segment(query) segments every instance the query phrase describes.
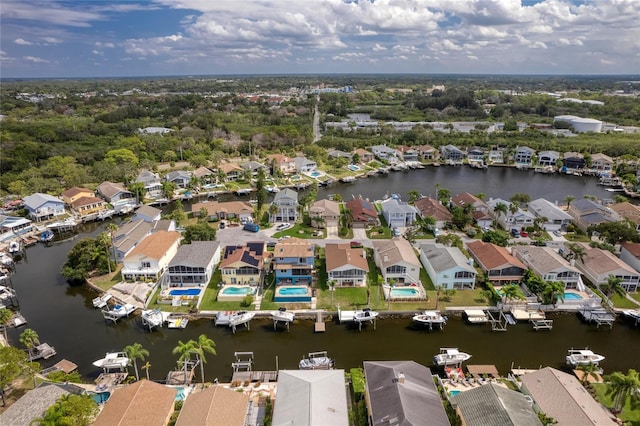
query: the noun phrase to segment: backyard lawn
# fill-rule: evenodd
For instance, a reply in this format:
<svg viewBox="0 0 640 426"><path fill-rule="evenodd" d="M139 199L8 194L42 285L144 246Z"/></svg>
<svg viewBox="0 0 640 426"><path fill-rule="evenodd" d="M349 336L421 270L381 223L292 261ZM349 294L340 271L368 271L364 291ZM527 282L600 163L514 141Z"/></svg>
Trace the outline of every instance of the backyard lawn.
<svg viewBox="0 0 640 426"><path fill-rule="evenodd" d="M640 426L640 409L636 408L632 408L630 400L628 400L623 407L622 412L618 414L618 417L623 420L625 425L636 426ZM597 400L608 408L611 409L614 405L613 397L610 395L606 395L607 385L603 383L591 384L595 391Z"/></svg>

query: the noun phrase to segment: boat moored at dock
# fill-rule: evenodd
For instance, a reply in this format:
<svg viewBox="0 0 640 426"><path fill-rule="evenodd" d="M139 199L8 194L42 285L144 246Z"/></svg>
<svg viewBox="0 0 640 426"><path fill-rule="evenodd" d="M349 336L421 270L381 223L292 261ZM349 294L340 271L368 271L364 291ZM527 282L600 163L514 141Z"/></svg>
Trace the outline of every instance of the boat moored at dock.
<svg viewBox="0 0 640 426"><path fill-rule="evenodd" d="M122 318L127 317L137 309L137 307L133 305L129 304L119 305L121 304L117 304L112 306L107 306L106 309L102 308L102 313L105 320L109 320L115 322Z"/></svg>
<svg viewBox="0 0 640 426"><path fill-rule="evenodd" d="M479 309L470 309L468 310L464 310L464 312L467 322L474 324L483 324L489 322L488 314L483 310Z"/></svg>
<svg viewBox="0 0 640 426"><path fill-rule="evenodd" d="M440 348L439 354L435 355L433 359L436 366L460 365L465 362L471 358L470 354L464 352L460 352L457 348Z"/></svg>
<svg viewBox="0 0 640 426"><path fill-rule="evenodd" d="M151 309L149 310L143 310L141 313L141 317L143 324L151 330L158 327L162 327L170 313L165 313L158 309Z"/></svg>
<svg viewBox="0 0 640 426"><path fill-rule="evenodd" d="M113 296L109 293L105 293L97 297L92 300L92 303L95 308L99 308L101 309L107 306L108 301L112 299Z"/></svg>
<svg viewBox="0 0 640 426"><path fill-rule="evenodd" d="M104 369L105 371L118 369L119 370L124 370L129 364L130 360L125 352L113 352L109 353L106 353L105 357L94 362L93 361L93 366Z"/></svg>
<svg viewBox="0 0 640 426"><path fill-rule="evenodd" d="M595 353L587 348L583 349L575 349L571 348L573 349L568 350L568 354L566 357L566 361L567 365L576 367L582 365L588 365L590 364L597 365L606 358L601 355Z"/></svg>
<svg viewBox="0 0 640 426"><path fill-rule="evenodd" d="M412 320L417 323L423 325L428 326L430 330L435 326L442 330L448 319L438 311L424 311L417 314L412 317Z"/></svg>
<svg viewBox="0 0 640 426"><path fill-rule="evenodd" d="M335 365L335 360L329 357L326 351L322 351L318 352L311 352L304 358L299 362L299 370L326 370L333 369Z"/></svg>
<svg viewBox="0 0 640 426"><path fill-rule="evenodd" d="M54 347L46 343L41 343L33 348L31 351L31 360L34 361L40 359L48 359L56 355L57 353Z"/></svg>

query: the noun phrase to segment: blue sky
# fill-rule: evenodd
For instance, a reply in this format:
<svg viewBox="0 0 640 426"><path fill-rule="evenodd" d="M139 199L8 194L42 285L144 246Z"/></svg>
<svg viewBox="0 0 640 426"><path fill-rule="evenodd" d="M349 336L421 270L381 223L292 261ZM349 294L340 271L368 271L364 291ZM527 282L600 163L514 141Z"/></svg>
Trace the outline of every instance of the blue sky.
<svg viewBox="0 0 640 426"><path fill-rule="evenodd" d="M64 77L232 74L367 73L474 73L529 74L640 74L640 5L638 0L344 0L237 0L61 1L3 0L0 9L0 76L5 77Z"/></svg>

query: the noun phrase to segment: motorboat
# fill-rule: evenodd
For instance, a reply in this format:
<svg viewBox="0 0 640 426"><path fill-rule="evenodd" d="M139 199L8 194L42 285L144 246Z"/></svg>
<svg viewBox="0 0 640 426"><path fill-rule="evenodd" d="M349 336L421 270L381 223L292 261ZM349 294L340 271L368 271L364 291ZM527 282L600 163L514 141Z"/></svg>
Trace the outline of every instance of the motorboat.
<svg viewBox="0 0 640 426"><path fill-rule="evenodd" d="M109 314L109 316L116 318L120 318L129 316L132 313L138 308L131 304L125 304L123 305L117 304L110 307L107 307L107 309L103 309L103 313Z"/></svg>
<svg viewBox="0 0 640 426"><path fill-rule="evenodd" d="M48 229L41 233L40 237L40 241L45 243L48 242L52 241L55 235L52 231Z"/></svg>
<svg viewBox="0 0 640 426"><path fill-rule="evenodd" d="M566 357L566 361L567 365L574 366L586 365L591 364L597 365L606 358L602 355L596 354L587 348L583 349L575 349L571 348L573 349L568 350L568 354Z"/></svg>
<svg viewBox="0 0 640 426"><path fill-rule="evenodd" d="M434 364L438 366L458 365L470 359L471 355L464 352L460 352L457 348L440 348L440 353L434 356Z"/></svg>
<svg viewBox="0 0 640 426"><path fill-rule="evenodd" d="M151 309L149 310L143 310L141 313L141 318L144 324L150 328L148 329L152 329L156 327L161 327L164 323L169 314L170 313L164 313L158 309Z"/></svg>
<svg viewBox="0 0 640 426"><path fill-rule="evenodd" d="M185 329L189 321L189 319L185 317L179 316L169 316L166 320L167 323L167 327L171 329Z"/></svg>
<svg viewBox="0 0 640 426"><path fill-rule="evenodd" d="M93 299L92 302L94 307L97 308L101 309L107 306L107 302L113 297L110 293L105 293Z"/></svg>
<svg viewBox="0 0 640 426"><path fill-rule="evenodd" d="M413 321L420 324L425 325L431 328L435 325L442 329L448 320L447 317L441 314L437 311L424 311L417 314L412 317Z"/></svg>
<svg viewBox="0 0 640 426"><path fill-rule="evenodd" d="M14 261L11 256L3 252L0 252L0 264L4 266L9 267L13 266L14 262Z"/></svg>
<svg viewBox="0 0 640 426"><path fill-rule="evenodd" d="M21 241L14 240L10 242L8 247L8 251L10 255L14 256L20 253L21 252L23 247Z"/></svg>
<svg viewBox="0 0 640 426"><path fill-rule="evenodd" d="M229 326L233 328L239 325L245 324L252 320L255 316L255 312L240 311L233 314L229 320Z"/></svg>
<svg viewBox="0 0 640 426"><path fill-rule="evenodd" d="M125 352L113 352L111 353L106 353L105 357L94 362L93 363L94 366L106 370L111 370L115 369L124 370L129 364L130 360Z"/></svg>
<svg viewBox="0 0 640 426"><path fill-rule="evenodd" d="M472 324L481 324L488 323L489 319L485 311L478 309L471 309L467 310L464 310L464 313L468 322Z"/></svg>
<svg viewBox="0 0 640 426"><path fill-rule="evenodd" d="M307 357L302 359L299 363L299 370L326 370L331 369L335 366L335 361L327 355L327 351L323 351L319 352L313 352L309 353Z"/></svg>
<svg viewBox="0 0 640 426"><path fill-rule="evenodd" d="M271 315L272 315L274 321L285 322L293 322L295 315L293 312L288 312L287 313L286 308L282 307L275 311L271 311Z"/></svg>
<svg viewBox="0 0 640 426"><path fill-rule="evenodd" d="M354 312L353 319L354 322L359 323L367 321L373 321L379 314L379 312L372 311L369 307L359 311Z"/></svg>
<svg viewBox="0 0 640 426"><path fill-rule="evenodd" d="M46 226L50 230L59 232L63 232L71 229L78 225L77 219L70 217L69 218L51 223Z"/></svg>

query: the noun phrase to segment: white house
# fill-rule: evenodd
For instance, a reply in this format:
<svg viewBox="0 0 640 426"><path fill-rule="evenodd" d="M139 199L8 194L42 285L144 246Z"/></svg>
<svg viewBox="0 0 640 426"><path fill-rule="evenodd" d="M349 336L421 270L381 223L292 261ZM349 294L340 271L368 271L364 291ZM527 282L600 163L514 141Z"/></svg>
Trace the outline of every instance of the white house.
<svg viewBox="0 0 640 426"><path fill-rule="evenodd" d="M374 255L374 259L376 264L380 269L385 282L388 283L392 280L397 284L403 285L420 284L419 278L421 265L409 241L403 238L396 238L389 240L373 241Z"/></svg>
<svg viewBox="0 0 640 426"><path fill-rule="evenodd" d="M620 259L637 271L640 272L640 243L634 243L626 242L621 244L620 255Z"/></svg>
<svg viewBox="0 0 640 426"><path fill-rule="evenodd" d="M163 196L162 187L162 182L158 174L147 170L142 170L139 174L135 180L135 183L142 183L144 186L146 192L146 196L150 198L159 198Z"/></svg>
<svg viewBox="0 0 640 426"><path fill-rule="evenodd" d="M366 279L369 269L364 248L351 248L350 244L337 244L327 243L325 247L326 267L329 282L335 281L335 286L366 286Z"/></svg>
<svg viewBox="0 0 640 426"><path fill-rule="evenodd" d="M395 159L398 157L398 153L395 149L387 147L386 145L376 145L371 147L371 151L374 155L376 157L380 159L387 160Z"/></svg>
<svg viewBox="0 0 640 426"><path fill-rule="evenodd" d="M556 166L557 162L560 158L560 153L556 151L541 151L538 155L538 165L543 167L548 166Z"/></svg>
<svg viewBox="0 0 640 426"><path fill-rule="evenodd" d="M582 259L576 259L576 267L588 278L590 282L599 285L607 283L609 276L613 276L621 280L620 286L629 292L636 292L640 283L640 274L619 258L609 251L591 247L584 245L585 253Z"/></svg>
<svg viewBox="0 0 640 426"><path fill-rule="evenodd" d="M518 165L531 165L535 154L535 150L529 147L525 146L519 146L515 148L514 157L514 162Z"/></svg>
<svg viewBox="0 0 640 426"><path fill-rule="evenodd" d="M528 211L532 212L538 220L543 218L547 219L540 225L545 231L552 231L565 230L572 223L572 218L570 215L553 203L543 198L539 198L528 203Z"/></svg>
<svg viewBox="0 0 640 426"><path fill-rule="evenodd" d="M40 221L63 215L65 214L64 201L51 195L42 193L36 193L24 197L24 206L30 217L36 221Z"/></svg>
<svg viewBox="0 0 640 426"><path fill-rule="evenodd" d="M298 193L295 191L287 188L275 194L272 204L275 208L275 213L271 213L271 207L269 210L269 222L293 222L297 221L298 215Z"/></svg>
<svg viewBox="0 0 640 426"><path fill-rule="evenodd" d="M134 216L131 221L134 221L140 219L149 222L153 222L161 219L161 210L151 206L147 205L143 205L137 209Z"/></svg>
<svg viewBox="0 0 640 426"><path fill-rule="evenodd" d="M545 281L559 281L565 283L565 289L575 289L583 285L580 272L576 267L572 266L555 251L549 247L525 246L514 246L512 249L512 254L521 261L537 275Z"/></svg>
<svg viewBox="0 0 640 426"><path fill-rule="evenodd" d="M297 172L302 173L307 173L315 171L317 168L317 163L305 157L296 157L292 160L294 161Z"/></svg>
<svg viewBox="0 0 640 426"><path fill-rule="evenodd" d="M506 230L516 229L520 231L525 228L533 226L535 218L536 218L534 214L528 211L522 210L519 206L516 212L514 213L509 210L511 203L498 198L496 199L489 200L488 204L497 223L501 225ZM499 204L503 204L507 206L507 210L506 214L502 212L496 212L495 207Z"/></svg>
<svg viewBox="0 0 640 426"><path fill-rule="evenodd" d="M462 289L474 289L477 272L472 265L473 261L471 259L467 259L457 247L449 247L436 243L424 243L419 245L420 258L421 262L431 279L436 288L461 290Z"/></svg>
<svg viewBox="0 0 640 426"><path fill-rule="evenodd" d="M171 261L177 252L180 239L180 233L173 231L158 231L143 239L123 260L122 276L124 280L133 281L151 280L156 281L161 278Z"/></svg>
<svg viewBox="0 0 640 426"><path fill-rule="evenodd" d="M419 211L413 206L393 198L389 198L380 202L381 206L381 211L389 227L404 227L412 225L414 222Z"/></svg>
<svg viewBox="0 0 640 426"><path fill-rule="evenodd" d="M194 241L190 244L186 244L179 247L177 253L170 262L168 268L168 285L174 287L201 286L206 287L211 279L216 266L221 261L221 247L219 242L213 241Z"/></svg>
<svg viewBox="0 0 640 426"><path fill-rule="evenodd" d="M178 187L183 189L188 187L190 183L192 178L192 174L188 171L179 170L177 171L172 171L166 174L165 180L169 182L174 182Z"/></svg>

